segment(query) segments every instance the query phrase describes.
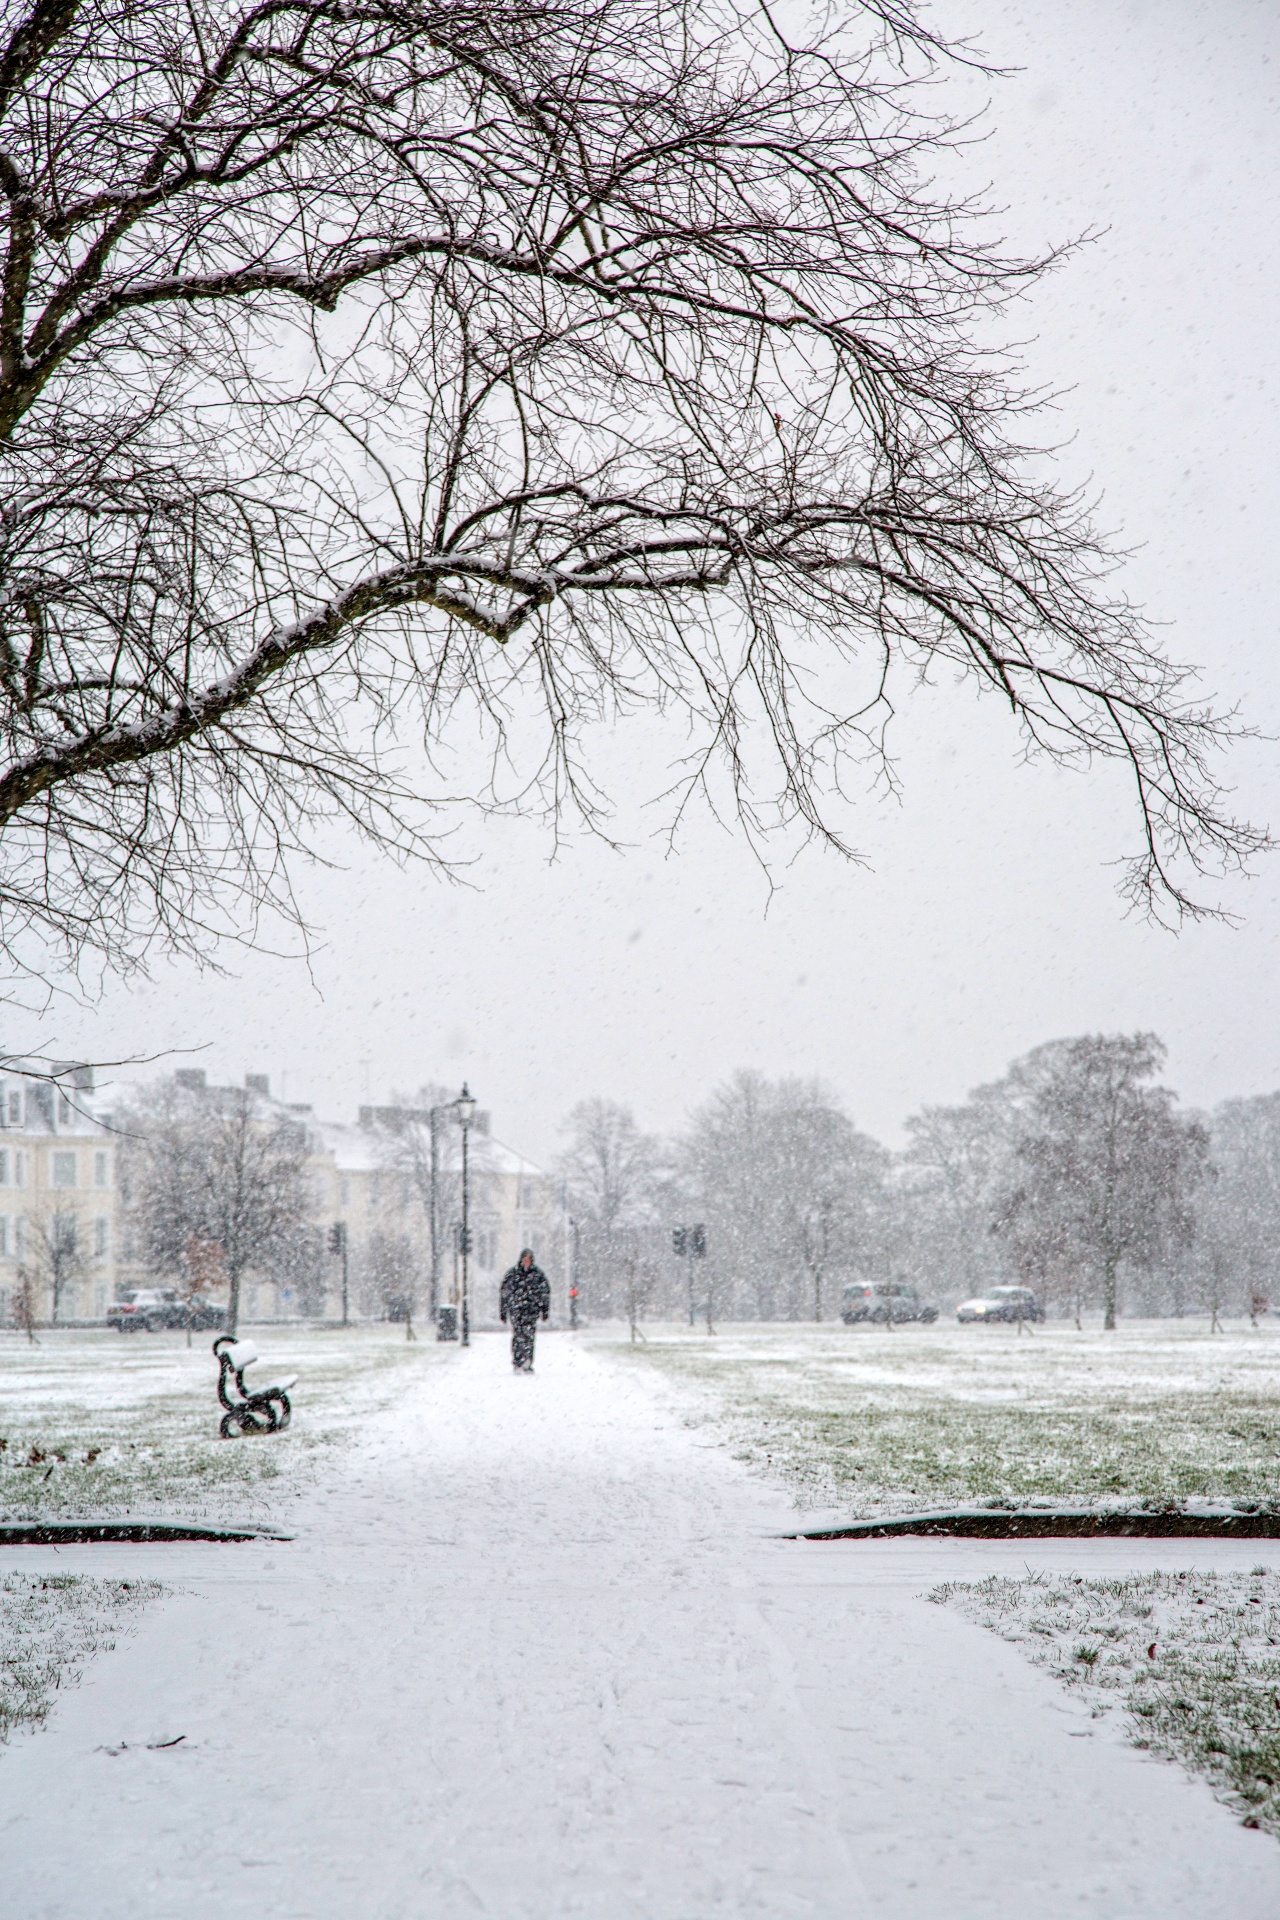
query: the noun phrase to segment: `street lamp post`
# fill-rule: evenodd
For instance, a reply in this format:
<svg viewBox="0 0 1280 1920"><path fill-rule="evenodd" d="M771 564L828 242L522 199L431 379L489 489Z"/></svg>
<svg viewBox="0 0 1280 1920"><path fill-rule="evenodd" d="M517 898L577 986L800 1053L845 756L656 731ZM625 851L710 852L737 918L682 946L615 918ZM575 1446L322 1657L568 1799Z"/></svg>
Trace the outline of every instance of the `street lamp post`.
<svg viewBox="0 0 1280 1920"><path fill-rule="evenodd" d="M439 1309L440 1258L439 1187L439 1149L438 1118L444 1109L432 1105L428 1114L430 1141L430 1307L432 1323L436 1323Z"/></svg>
<svg viewBox="0 0 1280 1920"><path fill-rule="evenodd" d="M469 1266L470 1244L469 1211L469 1130L475 1114L476 1103L465 1082L461 1094L452 1104L462 1132L462 1203L460 1337L462 1346L469 1346Z"/></svg>

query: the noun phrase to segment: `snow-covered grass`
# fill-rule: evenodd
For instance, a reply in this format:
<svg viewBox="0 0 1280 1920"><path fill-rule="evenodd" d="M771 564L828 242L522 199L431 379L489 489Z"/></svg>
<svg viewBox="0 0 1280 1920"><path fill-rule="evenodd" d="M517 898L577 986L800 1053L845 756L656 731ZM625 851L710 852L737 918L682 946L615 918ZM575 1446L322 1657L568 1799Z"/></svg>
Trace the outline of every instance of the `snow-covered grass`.
<svg viewBox="0 0 1280 1920"><path fill-rule="evenodd" d="M739 1324L717 1332L651 1327L645 1343L616 1349L681 1381L749 1462L786 1478L804 1504L841 1507L853 1516L975 1502L1138 1503L1162 1506L1202 1498L1273 1507L1280 1496L1280 1328L1234 1325L1213 1335L1202 1321L1126 1323L1113 1333L1056 1322L1019 1334L1013 1326L864 1327Z"/></svg>
<svg viewBox="0 0 1280 1920"><path fill-rule="evenodd" d="M150 1580L108 1581L69 1575L17 1574L0 1575L0 1743L16 1730L39 1728L47 1717L55 1693L78 1680L83 1663L94 1653L112 1648L121 1629L128 1629L129 1615L161 1592L159 1584Z"/></svg>
<svg viewBox="0 0 1280 1920"><path fill-rule="evenodd" d="M1046 1667L1101 1715L1119 1706L1128 1716L1127 1732L1135 1745L1176 1760L1207 1777L1217 1794L1246 1820L1280 1838L1280 1578L1260 1564L1251 1575L1159 1572L1109 1579L1033 1574L1024 1579L994 1577L974 1584L946 1583L929 1595L1019 1645L1035 1663Z"/></svg>
<svg viewBox="0 0 1280 1920"><path fill-rule="evenodd" d="M18 1333L0 1334L0 1519L159 1512L205 1519L268 1517L274 1502L299 1484L318 1449L340 1441L421 1369L448 1353L429 1339L407 1344L402 1327L379 1326L320 1331L301 1327L265 1327L252 1334L262 1357L256 1369L264 1380L298 1374L293 1421L287 1433L224 1441L218 1438L217 1370L206 1335L188 1349L181 1333L127 1336L101 1331L43 1331L37 1346Z"/></svg>

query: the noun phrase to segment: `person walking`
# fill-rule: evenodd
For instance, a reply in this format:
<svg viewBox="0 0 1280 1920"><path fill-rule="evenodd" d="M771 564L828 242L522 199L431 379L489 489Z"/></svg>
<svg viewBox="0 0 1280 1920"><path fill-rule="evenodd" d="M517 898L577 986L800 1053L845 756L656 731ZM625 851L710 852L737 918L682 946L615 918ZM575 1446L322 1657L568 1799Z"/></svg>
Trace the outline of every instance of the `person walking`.
<svg viewBox="0 0 1280 1920"><path fill-rule="evenodd" d="M501 1284L500 1301L501 1321L512 1326L512 1364L515 1371L532 1372L537 1319L549 1320L550 1288L546 1274L536 1265L533 1250L526 1247L521 1253L517 1264L508 1270Z"/></svg>

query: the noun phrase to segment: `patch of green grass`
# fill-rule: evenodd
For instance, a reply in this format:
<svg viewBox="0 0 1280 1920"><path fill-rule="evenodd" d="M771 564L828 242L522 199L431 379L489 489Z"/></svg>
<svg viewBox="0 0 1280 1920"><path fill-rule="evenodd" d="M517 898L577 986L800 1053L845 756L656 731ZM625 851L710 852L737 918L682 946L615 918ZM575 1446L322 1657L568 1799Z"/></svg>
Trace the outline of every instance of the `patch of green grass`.
<svg viewBox="0 0 1280 1920"><path fill-rule="evenodd" d="M156 1581L108 1581L76 1576L0 1574L0 1743L15 1730L39 1728L44 1723L59 1691L77 1683L84 1663L96 1652L113 1649L118 1634L132 1623L130 1617L163 1591Z"/></svg>
<svg viewBox="0 0 1280 1920"><path fill-rule="evenodd" d="M730 1408L751 1459L765 1462L811 1492L870 1512L886 1502L902 1508L998 1501L1019 1504L1034 1500L1070 1503L1132 1500L1162 1506L1195 1497L1234 1497L1250 1504L1271 1502L1275 1495L1280 1434L1274 1408L1245 1400L1224 1408L1219 1398L1137 1408L1116 1403L1069 1409L959 1405L942 1399L895 1408L869 1403L838 1412L815 1409L772 1394ZM1224 1433L1223 1413L1250 1420L1266 1434L1260 1443L1233 1441Z"/></svg>
<svg viewBox="0 0 1280 1920"><path fill-rule="evenodd" d="M1217 1795L1246 1822L1280 1837L1280 1578L1260 1567L1251 1574L1156 1573L1108 1579L1032 1575L1022 1580L995 1577L976 1583L946 1583L928 1596L1018 1644L1035 1663L1046 1667L1099 1714L1121 1707L1132 1744L1178 1762L1209 1781Z"/></svg>
<svg viewBox="0 0 1280 1920"><path fill-rule="evenodd" d="M787 1479L803 1503L842 1506L853 1516L961 1505L1138 1504L1160 1509L1203 1498L1274 1509L1280 1486L1280 1402L1274 1390L1276 1352L1273 1340L1234 1334L1215 1345L1203 1334L1156 1325L1107 1336L1053 1327L1016 1340L1011 1329L919 1330L889 1334L807 1328L733 1329L722 1341L655 1334L643 1348L620 1347L620 1355L661 1370L688 1387L746 1462Z"/></svg>
<svg viewBox="0 0 1280 1920"><path fill-rule="evenodd" d="M0 1343L0 1519L179 1512L191 1518L266 1517L276 1502L301 1486L322 1451L342 1443L439 1354L434 1343L408 1344L395 1329L354 1328L338 1334L265 1328L257 1338L264 1380L298 1373L292 1425L285 1433L220 1440L216 1366L206 1344L188 1351L180 1335L138 1336L45 1332L37 1349L11 1335Z"/></svg>

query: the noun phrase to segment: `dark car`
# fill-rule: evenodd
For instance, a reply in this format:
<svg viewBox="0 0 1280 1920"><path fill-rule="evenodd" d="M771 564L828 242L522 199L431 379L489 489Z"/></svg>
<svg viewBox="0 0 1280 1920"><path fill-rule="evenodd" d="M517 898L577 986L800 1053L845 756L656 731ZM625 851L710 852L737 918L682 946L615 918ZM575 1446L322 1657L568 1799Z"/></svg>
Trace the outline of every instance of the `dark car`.
<svg viewBox="0 0 1280 1920"><path fill-rule="evenodd" d="M896 1323L915 1321L927 1324L937 1321L938 1309L934 1304L921 1302L916 1289L906 1283L853 1283L844 1288L841 1318L847 1326L861 1322Z"/></svg>
<svg viewBox="0 0 1280 1920"><path fill-rule="evenodd" d="M108 1308L107 1323L123 1333L142 1331L153 1332L190 1326L195 1331L224 1327L227 1309L199 1296L189 1302L172 1289L154 1288L149 1289L122 1289L117 1300Z"/></svg>
<svg viewBox="0 0 1280 1920"><path fill-rule="evenodd" d="M1032 1290L1024 1287L1009 1285L990 1288L980 1295L961 1302L956 1309L959 1324L986 1322L1044 1321L1045 1315L1044 1306Z"/></svg>

